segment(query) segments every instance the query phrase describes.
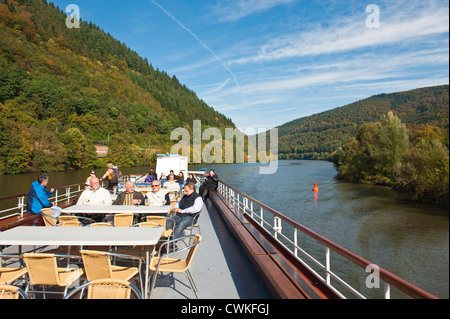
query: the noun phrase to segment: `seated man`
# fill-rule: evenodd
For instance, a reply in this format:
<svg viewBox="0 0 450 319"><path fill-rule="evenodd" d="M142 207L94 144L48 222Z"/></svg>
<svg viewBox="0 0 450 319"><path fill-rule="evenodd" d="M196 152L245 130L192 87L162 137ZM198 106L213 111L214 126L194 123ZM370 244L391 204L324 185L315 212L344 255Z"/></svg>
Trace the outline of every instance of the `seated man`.
<svg viewBox="0 0 450 319"><path fill-rule="evenodd" d="M61 208L55 205L47 199L53 195L54 191L53 187L50 191L47 191L46 187L50 178L45 174L41 174L38 179L38 181L33 182L31 188L28 193L27 202L27 212L30 214L41 214L41 210L44 208L51 208L53 217L58 218L61 214Z"/></svg>
<svg viewBox="0 0 450 319"><path fill-rule="evenodd" d="M116 199L113 203L113 205L121 205L130 206L135 205L144 204L144 195L140 192L136 192L135 189L135 185L132 181L128 181L125 183L125 187L126 191L124 192L120 192Z"/></svg>
<svg viewBox="0 0 450 319"><path fill-rule="evenodd" d="M170 205L170 198L169 193L165 190L161 190L161 184L158 180L154 180L151 185L152 191L147 194L147 200L149 205L160 206Z"/></svg>
<svg viewBox="0 0 450 319"><path fill-rule="evenodd" d="M82 205L87 205L91 206L98 205L111 205L112 201L111 196L109 191L105 189L100 187L99 179L97 177L93 177L90 181L90 189L85 190L83 192L78 200L77 204Z"/></svg>
<svg viewBox="0 0 450 319"><path fill-rule="evenodd" d="M199 213L200 213L203 207L203 201L200 195L195 192L195 185L191 183L184 185L185 194L179 203L175 204L174 211L177 215L172 218L176 223L174 231L174 239L178 238L182 236L185 229L192 224L194 217Z"/></svg>

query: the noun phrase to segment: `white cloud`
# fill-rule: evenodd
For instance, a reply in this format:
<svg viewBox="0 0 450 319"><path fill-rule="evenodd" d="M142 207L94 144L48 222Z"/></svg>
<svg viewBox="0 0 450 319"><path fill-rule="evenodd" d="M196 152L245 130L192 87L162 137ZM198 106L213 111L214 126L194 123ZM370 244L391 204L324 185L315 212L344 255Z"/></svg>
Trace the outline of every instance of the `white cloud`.
<svg viewBox="0 0 450 319"><path fill-rule="evenodd" d="M215 9L215 15L218 17L219 21L226 22L235 21L245 17L249 15L267 10L280 5L285 5L299 0L225 0L219 2Z"/></svg>
<svg viewBox="0 0 450 319"><path fill-rule="evenodd" d="M354 18L347 18L344 22L342 18L332 23L326 29L318 27L313 30L278 36L260 47L256 54L252 54L229 61L230 65L234 64L259 63L308 56L314 56L328 54L341 53L358 49L373 47L383 45L407 43L417 38L448 33L449 29L449 20L448 9L442 8L432 12L428 10L420 12L420 16L394 16L382 21L381 29L367 29L363 21L356 23Z"/></svg>

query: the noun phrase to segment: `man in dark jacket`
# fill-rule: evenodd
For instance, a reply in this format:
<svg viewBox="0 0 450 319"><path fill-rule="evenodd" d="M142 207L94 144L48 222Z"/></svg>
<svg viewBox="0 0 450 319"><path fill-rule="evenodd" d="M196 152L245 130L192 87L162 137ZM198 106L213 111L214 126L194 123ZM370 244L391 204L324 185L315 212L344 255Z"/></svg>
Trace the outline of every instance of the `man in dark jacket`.
<svg viewBox="0 0 450 319"><path fill-rule="evenodd" d="M38 181L33 182L31 188L28 193L27 202L27 212L30 214L41 214L41 210L44 208L52 208L53 217L58 218L61 213L61 208L54 206L48 199L53 195L54 191L53 187L49 192L46 188L49 180L49 176L45 174L41 174L38 179Z"/></svg>
<svg viewBox="0 0 450 319"><path fill-rule="evenodd" d="M127 183L126 181L125 187L126 191L124 192L120 192L116 199L113 203L113 205L123 205L128 206L137 205L141 204L144 205L144 195L140 192L136 192L135 189L135 185L132 181L128 181Z"/></svg>

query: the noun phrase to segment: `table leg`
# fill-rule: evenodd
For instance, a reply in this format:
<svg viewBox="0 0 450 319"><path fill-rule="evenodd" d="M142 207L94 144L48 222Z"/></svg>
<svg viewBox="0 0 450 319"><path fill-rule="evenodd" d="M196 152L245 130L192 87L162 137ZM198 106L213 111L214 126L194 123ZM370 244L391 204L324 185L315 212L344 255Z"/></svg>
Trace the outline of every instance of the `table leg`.
<svg viewBox="0 0 450 319"><path fill-rule="evenodd" d="M149 293L148 286L149 278L150 254L149 252L150 246L147 246L146 249L146 264L145 281L145 295L144 299L148 299L148 291Z"/></svg>

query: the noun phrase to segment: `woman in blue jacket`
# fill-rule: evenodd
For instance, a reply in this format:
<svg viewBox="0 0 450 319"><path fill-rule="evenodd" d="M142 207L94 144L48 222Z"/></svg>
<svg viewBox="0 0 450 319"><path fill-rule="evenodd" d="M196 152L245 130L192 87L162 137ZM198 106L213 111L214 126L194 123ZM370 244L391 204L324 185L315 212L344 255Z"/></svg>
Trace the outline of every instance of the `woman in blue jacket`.
<svg viewBox="0 0 450 319"><path fill-rule="evenodd" d="M44 208L51 208L54 217L56 218L60 216L61 212L61 208L53 205L48 199L52 196L54 192L53 187L49 192L46 188L49 178L47 174L41 174L38 179L38 181L33 182L31 188L28 193L27 204L27 212L31 214L41 214L41 210Z"/></svg>

